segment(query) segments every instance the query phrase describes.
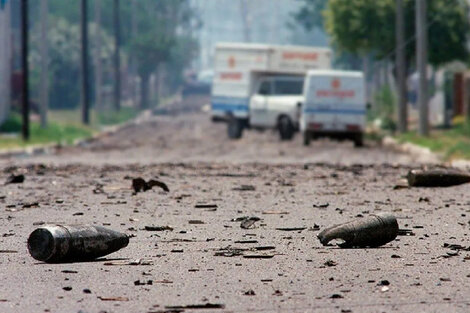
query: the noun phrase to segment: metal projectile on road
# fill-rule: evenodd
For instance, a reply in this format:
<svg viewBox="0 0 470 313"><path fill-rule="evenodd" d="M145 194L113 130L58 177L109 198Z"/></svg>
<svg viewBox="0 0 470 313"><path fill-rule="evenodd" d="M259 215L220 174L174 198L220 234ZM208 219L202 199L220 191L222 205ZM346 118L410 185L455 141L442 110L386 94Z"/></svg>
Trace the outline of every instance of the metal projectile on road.
<svg viewBox="0 0 470 313"><path fill-rule="evenodd" d="M52 263L86 261L95 259L107 255L127 246L129 242L129 237L125 234L99 226L83 225L45 225L33 231L28 238L28 249L32 257L37 260Z"/></svg>
<svg viewBox="0 0 470 313"><path fill-rule="evenodd" d="M421 170L412 170L408 172L407 177L408 182L409 186L418 187L445 187L462 184L470 182L470 174L454 169L434 169L425 171Z"/></svg>
<svg viewBox="0 0 470 313"><path fill-rule="evenodd" d="M333 226L324 230L318 234L318 238L323 245L327 245L331 241L335 239L343 241L337 245L342 248L361 247L377 247L385 244L393 240L397 237L399 228L396 218L392 215L387 213L379 213L367 217L342 224Z"/></svg>

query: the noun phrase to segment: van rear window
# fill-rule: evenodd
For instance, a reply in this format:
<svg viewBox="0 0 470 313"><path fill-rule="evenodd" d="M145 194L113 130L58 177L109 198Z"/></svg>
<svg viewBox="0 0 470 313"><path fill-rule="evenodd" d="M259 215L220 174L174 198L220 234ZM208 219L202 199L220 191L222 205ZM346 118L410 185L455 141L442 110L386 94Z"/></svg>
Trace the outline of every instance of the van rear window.
<svg viewBox="0 0 470 313"><path fill-rule="evenodd" d="M278 81L274 81L274 94L277 95L301 95L303 92L303 81L301 80L276 80Z"/></svg>

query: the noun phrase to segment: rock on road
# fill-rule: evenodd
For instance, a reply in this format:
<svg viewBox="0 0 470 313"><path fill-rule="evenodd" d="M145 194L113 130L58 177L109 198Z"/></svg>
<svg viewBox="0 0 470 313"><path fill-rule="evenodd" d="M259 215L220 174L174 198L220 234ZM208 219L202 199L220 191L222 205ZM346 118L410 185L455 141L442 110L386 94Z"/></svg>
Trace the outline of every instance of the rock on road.
<svg viewBox="0 0 470 313"><path fill-rule="evenodd" d="M446 188L393 188L410 169L421 165L410 156L387 150L373 144L361 149L354 149L352 143L323 140L304 148L298 135L293 142L280 142L273 132L248 132L240 141L227 141L224 124L211 124L203 114L152 117L81 147L65 148L55 154L19 159L0 159L0 179L6 180L10 173L24 173L26 178L23 183L3 185L0 190L0 276L3 286L0 296L0 312L309 312L466 312L470 310L469 194L469 184ZM45 264L30 258L25 241L32 230L45 223L83 223L100 225L132 235L129 246L102 259L91 262L59 264ZM400 227L410 229L412 235L402 236L380 248L370 249L342 249L322 246L315 236L326 227L377 212L391 212L397 216ZM156 188L133 195L130 177L157 178L169 185L169 193ZM233 220L245 216L259 217L252 228L244 229ZM144 226L171 226L172 230L148 231Z"/></svg>

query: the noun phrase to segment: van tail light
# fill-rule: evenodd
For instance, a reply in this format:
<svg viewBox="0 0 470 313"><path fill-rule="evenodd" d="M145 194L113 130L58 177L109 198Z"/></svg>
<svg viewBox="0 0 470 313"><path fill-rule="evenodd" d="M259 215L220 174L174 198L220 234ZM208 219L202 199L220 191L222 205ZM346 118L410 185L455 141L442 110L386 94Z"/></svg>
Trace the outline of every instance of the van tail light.
<svg viewBox="0 0 470 313"><path fill-rule="evenodd" d="M347 130L350 131L360 131L361 129L359 125L353 124L347 124L346 127Z"/></svg>
<svg viewBox="0 0 470 313"><path fill-rule="evenodd" d="M309 123L308 126L309 129L314 130L318 130L322 129L323 125L320 123Z"/></svg>

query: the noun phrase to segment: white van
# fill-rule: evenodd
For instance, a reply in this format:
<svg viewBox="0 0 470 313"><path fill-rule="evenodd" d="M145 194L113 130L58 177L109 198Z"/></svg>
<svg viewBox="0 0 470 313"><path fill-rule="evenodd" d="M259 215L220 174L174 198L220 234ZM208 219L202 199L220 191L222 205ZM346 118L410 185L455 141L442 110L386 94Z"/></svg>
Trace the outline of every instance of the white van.
<svg viewBox="0 0 470 313"><path fill-rule="evenodd" d="M250 128L259 129L278 129L282 140L290 140L299 128L299 119L300 115L299 104L303 98L303 87L305 75L309 69L321 68L325 69L330 68L331 58L331 49L315 47L269 45L262 44L229 43L218 43L216 47L214 60L215 72L212 90L211 111L212 121L223 121L228 123L228 137L235 140L241 137L244 129Z"/></svg>
<svg viewBox="0 0 470 313"><path fill-rule="evenodd" d="M300 124L304 145L308 145L312 139L325 136L341 139L351 139L357 147L363 146L363 135L365 127L366 117L366 104L364 90L364 77L362 72L354 71L322 70L312 70L307 73L304 88L304 101L302 105Z"/></svg>

